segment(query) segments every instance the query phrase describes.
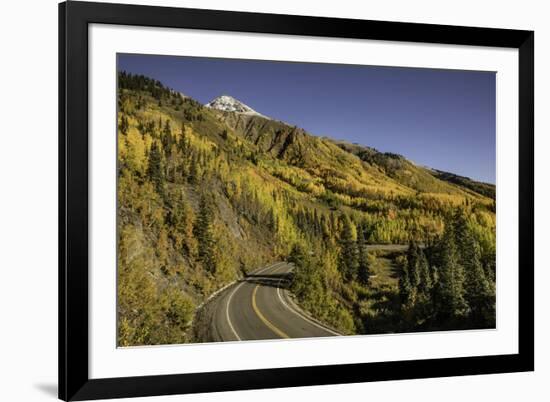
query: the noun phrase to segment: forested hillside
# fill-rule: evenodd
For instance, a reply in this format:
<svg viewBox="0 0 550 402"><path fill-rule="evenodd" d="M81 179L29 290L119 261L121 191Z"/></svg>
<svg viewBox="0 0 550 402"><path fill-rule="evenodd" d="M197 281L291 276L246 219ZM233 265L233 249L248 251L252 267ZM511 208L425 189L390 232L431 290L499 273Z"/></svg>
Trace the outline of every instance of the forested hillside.
<svg viewBox="0 0 550 402"><path fill-rule="evenodd" d="M118 76L118 242L119 346L190 342L190 330L196 308L215 290L265 264L284 259L294 262L296 268L292 288L300 304L313 315L345 333L372 333L494 326L495 236L495 203L493 187L417 166L403 157L311 135L302 129L258 115L216 110L163 86L159 81L122 72ZM410 244L408 254L368 252L368 244Z"/></svg>

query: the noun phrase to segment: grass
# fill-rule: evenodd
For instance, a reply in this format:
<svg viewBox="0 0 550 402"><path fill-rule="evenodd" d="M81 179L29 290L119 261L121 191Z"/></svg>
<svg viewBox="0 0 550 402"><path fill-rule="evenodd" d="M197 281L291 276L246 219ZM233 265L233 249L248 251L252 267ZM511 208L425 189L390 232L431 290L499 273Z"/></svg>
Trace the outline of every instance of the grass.
<svg viewBox="0 0 550 402"><path fill-rule="evenodd" d="M397 287L400 269L396 263L395 258L402 253L391 251L375 251L371 253L374 258L371 264L371 276L369 280L369 285L374 288L377 288L388 285Z"/></svg>

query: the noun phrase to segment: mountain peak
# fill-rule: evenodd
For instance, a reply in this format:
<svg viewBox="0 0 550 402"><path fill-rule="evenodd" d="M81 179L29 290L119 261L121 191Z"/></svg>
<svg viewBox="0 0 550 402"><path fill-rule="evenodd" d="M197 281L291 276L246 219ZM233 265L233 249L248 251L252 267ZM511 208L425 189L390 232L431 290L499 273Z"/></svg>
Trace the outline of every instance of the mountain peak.
<svg viewBox="0 0 550 402"><path fill-rule="evenodd" d="M254 115L264 117L266 117L256 111L247 105L231 96L227 95L222 95L217 97L210 102L205 105L206 107L227 112L232 112L250 115Z"/></svg>

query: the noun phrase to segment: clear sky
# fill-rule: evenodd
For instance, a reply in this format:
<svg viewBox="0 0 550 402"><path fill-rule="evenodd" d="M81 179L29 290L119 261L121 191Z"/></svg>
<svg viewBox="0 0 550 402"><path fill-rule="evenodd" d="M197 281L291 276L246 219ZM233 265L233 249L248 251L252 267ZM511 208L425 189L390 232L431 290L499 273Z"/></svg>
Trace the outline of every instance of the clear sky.
<svg viewBox="0 0 550 402"><path fill-rule="evenodd" d="M373 147L381 151L401 154L418 164L451 172L486 182L495 183L496 133L496 75L492 72L484 72L306 63L299 63L264 61L120 54L118 58L118 69L146 75L203 103L223 94L232 96L265 115L303 128L311 134L345 140Z"/></svg>

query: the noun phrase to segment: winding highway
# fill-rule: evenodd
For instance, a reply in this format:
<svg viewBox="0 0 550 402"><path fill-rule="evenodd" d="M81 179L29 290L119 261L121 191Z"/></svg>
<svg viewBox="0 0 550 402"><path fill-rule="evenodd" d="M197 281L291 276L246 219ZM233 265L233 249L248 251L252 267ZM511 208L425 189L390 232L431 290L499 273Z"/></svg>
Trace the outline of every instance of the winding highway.
<svg viewBox="0 0 550 402"><path fill-rule="evenodd" d="M226 289L210 302L211 317L210 322L211 327L209 331L214 341L229 341L274 339L336 336L340 334L304 314L291 298L287 289L292 265L285 262L278 262L262 268L255 271L242 280Z"/></svg>

